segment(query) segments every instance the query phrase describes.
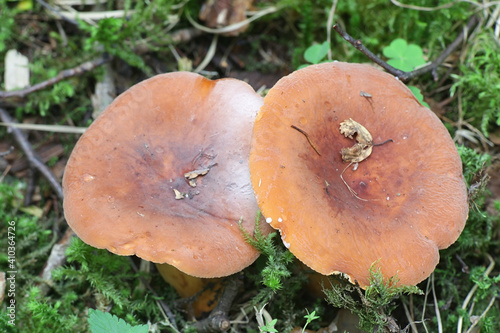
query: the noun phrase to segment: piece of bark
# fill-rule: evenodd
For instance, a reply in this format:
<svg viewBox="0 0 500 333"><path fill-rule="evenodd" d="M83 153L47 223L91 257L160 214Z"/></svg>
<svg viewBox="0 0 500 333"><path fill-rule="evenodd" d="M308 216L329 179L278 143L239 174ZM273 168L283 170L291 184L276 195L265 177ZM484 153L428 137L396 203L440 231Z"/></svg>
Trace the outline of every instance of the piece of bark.
<svg viewBox="0 0 500 333"><path fill-rule="evenodd" d="M246 20L246 12L251 6L253 0L207 0L202 7L199 14L199 19L205 22L206 25L211 28L219 28L228 26ZM228 36L236 36L248 29L248 24L241 28L224 34Z"/></svg>

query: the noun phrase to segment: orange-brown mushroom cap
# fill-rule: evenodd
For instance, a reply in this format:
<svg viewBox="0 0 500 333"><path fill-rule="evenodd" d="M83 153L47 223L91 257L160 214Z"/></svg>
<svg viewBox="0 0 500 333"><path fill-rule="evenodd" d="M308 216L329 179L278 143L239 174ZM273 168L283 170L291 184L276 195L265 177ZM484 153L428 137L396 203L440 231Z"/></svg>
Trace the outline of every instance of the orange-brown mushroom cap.
<svg viewBox="0 0 500 333"><path fill-rule="evenodd" d="M367 65L342 63L338 62L309 66L281 79L269 92L255 121L250 160L250 168L252 183L262 213L274 228L279 229L284 243L296 257L313 269L325 275L342 272L363 286L369 285L369 270L372 264L377 263L385 277L398 276L400 284L413 285L428 277L438 263L439 258L438 249L446 248L458 238L464 226L468 212L467 196L460 158L449 134L441 122L431 111L420 104L408 88L392 76ZM356 171L353 164L341 175L348 164L342 160L341 148L354 146L355 140L344 137L339 131L340 123L351 118L371 132L374 144L393 139L382 146L374 146L370 156L358 164ZM306 133L308 137L291 127L293 125Z"/></svg>
<svg viewBox="0 0 500 333"><path fill-rule="evenodd" d="M243 239L238 223L241 217L243 227L252 235L258 208L250 182L248 161L253 123L258 110L262 104L262 98L246 83L233 79L209 80L192 73L180 72L155 76L134 86L118 97L88 129L75 146L67 165L63 181L65 215L70 226L83 241L98 248L103 248L120 255L136 255L149 261L172 264L189 275L200 277L221 277L237 272L249 265L258 257L259 253ZM199 174L190 185L185 174L197 170Z"/></svg>

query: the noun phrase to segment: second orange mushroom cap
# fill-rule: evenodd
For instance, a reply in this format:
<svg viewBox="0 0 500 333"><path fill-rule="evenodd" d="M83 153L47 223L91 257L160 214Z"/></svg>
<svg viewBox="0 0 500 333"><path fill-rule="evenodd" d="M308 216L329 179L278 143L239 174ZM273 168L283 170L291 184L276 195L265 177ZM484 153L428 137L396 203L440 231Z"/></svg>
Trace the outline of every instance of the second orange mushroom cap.
<svg viewBox="0 0 500 333"><path fill-rule="evenodd" d="M456 240L464 227L468 212L467 196L460 158L447 130L433 112L421 105L408 88L392 76L367 65L336 62L310 66L281 79L269 92L255 121L250 159L251 179L260 209L272 227L280 231L283 242L297 258L321 274L343 273L364 287L369 284L369 269L375 262L385 277L398 276L400 284L414 285L428 277L437 265L439 258L438 249L446 248ZM342 159L341 150L354 144L354 140L344 137L339 129L341 123L351 118L366 128L376 143L393 140L383 145L373 147L371 155L357 165L357 169Z"/></svg>

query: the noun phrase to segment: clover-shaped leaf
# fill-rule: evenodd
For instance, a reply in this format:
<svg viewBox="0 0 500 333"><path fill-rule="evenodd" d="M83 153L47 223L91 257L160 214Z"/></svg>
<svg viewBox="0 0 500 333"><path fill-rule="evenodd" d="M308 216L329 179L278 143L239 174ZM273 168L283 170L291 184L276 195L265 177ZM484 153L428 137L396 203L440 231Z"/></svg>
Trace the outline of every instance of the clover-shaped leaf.
<svg viewBox="0 0 500 333"><path fill-rule="evenodd" d="M383 55L390 59L386 62L392 66L403 71L412 71L417 67L426 63L423 57L423 53L421 48L417 45L413 44L409 44L403 39L398 38L391 42L391 44L383 49Z"/></svg>
<svg viewBox="0 0 500 333"><path fill-rule="evenodd" d="M330 47L330 42L326 41L321 44L315 44L307 48L305 52L304 53L304 58L307 62L311 63L310 64L302 65L298 68L300 69L308 66L311 64L318 64L318 63L322 62L328 53L328 51Z"/></svg>
<svg viewBox="0 0 500 333"><path fill-rule="evenodd" d="M328 53L328 51L330 47L330 43L326 41L324 43L320 44L315 44L311 46L305 51L304 56L305 60L313 64L318 64Z"/></svg>

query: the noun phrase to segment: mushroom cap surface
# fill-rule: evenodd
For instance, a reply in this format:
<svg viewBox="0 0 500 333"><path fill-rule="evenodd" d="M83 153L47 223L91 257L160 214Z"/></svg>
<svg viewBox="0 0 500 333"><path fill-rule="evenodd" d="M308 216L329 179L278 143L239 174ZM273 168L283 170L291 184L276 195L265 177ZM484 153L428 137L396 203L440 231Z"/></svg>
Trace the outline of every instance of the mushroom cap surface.
<svg viewBox="0 0 500 333"><path fill-rule="evenodd" d="M217 277L229 275L248 267L260 254L244 240L237 222L241 219L246 232L253 233L258 208L250 181L248 162L253 122L263 100L247 83L233 79L209 80L193 73L179 72L159 75L137 84L119 96L93 123L78 141L68 162L63 180L65 216L70 226L83 241L97 248L103 248L120 255L136 255L144 259L158 263L169 263L187 274L198 277ZM184 176L189 172L197 177L191 180Z"/></svg>
<svg viewBox="0 0 500 333"><path fill-rule="evenodd" d="M400 284L413 285L423 280L431 274L439 260L438 249L446 248L457 239L464 227L468 212L467 194L460 157L448 132L434 113L420 104L408 88L392 76L367 65L336 62L309 66L281 79L269 92L255 121L250 160L250 168L252 183L260 209L272 227L280 231L283 242L295 256L312 269L324 275L343 273L363 287L369 286L369 269L375 263L386 278L397 275ZM374 143L380 143L390 139L394 141L373 148L371 155L357 165L357 169L342 160L341 149L353 146L357 141L345 137L339 132L340 123L351 118L366 128L371 134ZM304 131L308 137L291 127L293 125Z"/></svg>

